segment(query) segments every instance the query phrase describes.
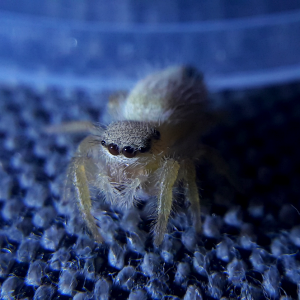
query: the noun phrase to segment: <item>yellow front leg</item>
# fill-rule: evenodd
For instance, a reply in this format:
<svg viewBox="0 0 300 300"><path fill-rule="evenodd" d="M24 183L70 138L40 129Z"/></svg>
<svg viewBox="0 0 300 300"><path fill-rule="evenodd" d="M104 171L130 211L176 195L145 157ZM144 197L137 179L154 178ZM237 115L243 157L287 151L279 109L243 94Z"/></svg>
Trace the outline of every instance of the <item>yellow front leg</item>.
<svg viewBox="0 0 300 300"><path fill-rule="evenodd" d="M201 229L201 217L200 202L197 184L196 183L196 172L195 167L192 161L189 161L185 162L185 172L186 172L184 180L185 182L185 195L187 199L190 203L190 209L192 217L193 225L196 231L199 232Z"/></svg>
<svg viewBox="0 0 300 300"><path fill-rule="evenodd" d="M89 189L88 182L86 174L85 167L81 159L74 159L72 170L73 174L73 182L77 196L78 206L87 225L93 236L98 243L102 243L103 239L101 235L98 230L98 228L95 222L94 218L91 213L91 207L92 207Z"/></svg>
<svg viewBox="0 0 300 300"><path fill-rule="evenodd" d="M158 203L157 212L158 216L157 218L157 222L155 226L155 237L154 242L157 246L161 244L163 240L166 231L169 218L172 207L172 202L173 194L172 192L174 184L177 178L179 169L180 167L178 162L173 159L167 159L163 164L162 168L161 177L159 178L160 182L160 191L158 197Z"/></svg>

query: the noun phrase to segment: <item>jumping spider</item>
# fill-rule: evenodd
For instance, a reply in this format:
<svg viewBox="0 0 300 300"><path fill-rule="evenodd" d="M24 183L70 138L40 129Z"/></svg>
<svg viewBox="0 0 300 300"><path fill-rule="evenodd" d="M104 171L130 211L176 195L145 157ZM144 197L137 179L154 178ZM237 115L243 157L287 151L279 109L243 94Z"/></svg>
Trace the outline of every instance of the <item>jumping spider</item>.
<svg viewBox="0 0 300 300"><path fill-rule="evenodd" d="M173 196L173 188L180 184L184 191L185 198L190 204L189 208L193 225L198 232L201 228L200 204L196 178L195 162L202 156L208 153L207 148L199 144L199 139L211 124L212 116L207 109L206 89L201 76L193 67L178 66L169 68L157 73L152 74L139 82L128 95L121 94L112 98L108 105L111 112L116 121L104 128L99 126L92 129L93 134L84 139L81 143L69 167L68 175L75 189L79 207L89 229L97 242L103 241L91 212L91 199L89 187L94 186L102 192L106 200L113 204L128 206L133 206L141 191L145 194L157 198L156 217L154 228L154 245L160 245L164 237L172 208Z"/></svg>

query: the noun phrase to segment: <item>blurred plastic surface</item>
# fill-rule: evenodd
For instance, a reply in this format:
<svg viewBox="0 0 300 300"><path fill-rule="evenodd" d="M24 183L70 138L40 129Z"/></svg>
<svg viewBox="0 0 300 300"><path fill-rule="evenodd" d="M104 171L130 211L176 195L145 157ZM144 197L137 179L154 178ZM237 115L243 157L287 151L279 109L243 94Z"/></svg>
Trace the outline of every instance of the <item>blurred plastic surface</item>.
<svg viewBox="0 0 300 300"><path fill-rule="evenodd" d="M194 65L204 72L207 81L212 89L233 88L246 87L300 79L300 2L294 0L284 1L241 1L238 6L235 1L216 0L199 4L197 1L157 1L147 2L123 1L106 2L102 1L49 1L28 0L21 3L13 0L0 2L0 82L16 83L20 82L36 85L51 85L76 86L96 90L122 88L129 88L137 79L154 68L161 68L167 65L184 63Z"/></svg>

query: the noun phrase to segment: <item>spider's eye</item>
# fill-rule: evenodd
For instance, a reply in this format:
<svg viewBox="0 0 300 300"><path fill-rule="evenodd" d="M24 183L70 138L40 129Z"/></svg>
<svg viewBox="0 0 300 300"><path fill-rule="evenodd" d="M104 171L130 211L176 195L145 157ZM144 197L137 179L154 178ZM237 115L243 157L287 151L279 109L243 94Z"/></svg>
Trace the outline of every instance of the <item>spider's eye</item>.
<svg viewBox="0 0 300 300"><path fill-rule="evenodd" d="M120 154L119 149L119 147L115 144L109 144L108 147L109 152L113 155L118 155Z"/></svg>
<svg viewBox="0 0 300 300"><path fill-rule="evenodd" d="M139 151L142 153L148 152L150 150L150 146L146 146L148 147L143 147L139 148Z"/></svg>
<svg viewBox="0 0 300 300"><path fill-rule="evenodd" d="M102 139L101 143L104 147L106 144L107 143L103 140Z"/></svg>
<svg viewBox="0 0 300 300"><path fill-rule="evenodd" d="M155 129L153 132L153 138L157 140L161 139L160 138L160 132L159 131Z"/></svg>
<svg viewBox="0 0 300 300"><path fill-rule="evenodd" d="M136 153L135 149L129 146L127 146L123 148L122 152L125 157L129 158L133 158L136 154Z"/></svg>

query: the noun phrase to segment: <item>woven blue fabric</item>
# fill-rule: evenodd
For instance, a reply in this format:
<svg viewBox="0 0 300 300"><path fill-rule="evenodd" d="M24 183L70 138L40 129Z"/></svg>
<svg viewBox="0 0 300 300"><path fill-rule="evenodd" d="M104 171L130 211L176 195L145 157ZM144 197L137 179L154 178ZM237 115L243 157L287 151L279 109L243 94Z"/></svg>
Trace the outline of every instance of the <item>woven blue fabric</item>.
<svg viewBox="0 0 300 300"><path fill-rule="evenodd" d="M82 136L58 135L46 135L43 130L48 125L77 120L87 120L96 122L103 119L103 104L107 97L106 93L96 95L83 91L72 91L53 89L36 90L22 86L2 86L0 90L0 252L0 271L1 299L150 299L248 299L297 299L300 289L300 262L299 257L300 235L299 215L300 199L299 177L300 163L299 155L300 83L247 91L228 91L212 95L213 100L226 104L223 108L223 121L202 139L205 143L219 150L233 172L239 177L244 193L239 192L207 162L199 163L198 180L202 200L203 222L203 233L197 236L188 223L184 208L179 201L168 234L159 249L153 246L146 203L127 211L112 208L95 193L93 211L107 235L105 244L97 245L89 235L78 213L72 197L65 203L61 202L66 168Z"/></svg>

